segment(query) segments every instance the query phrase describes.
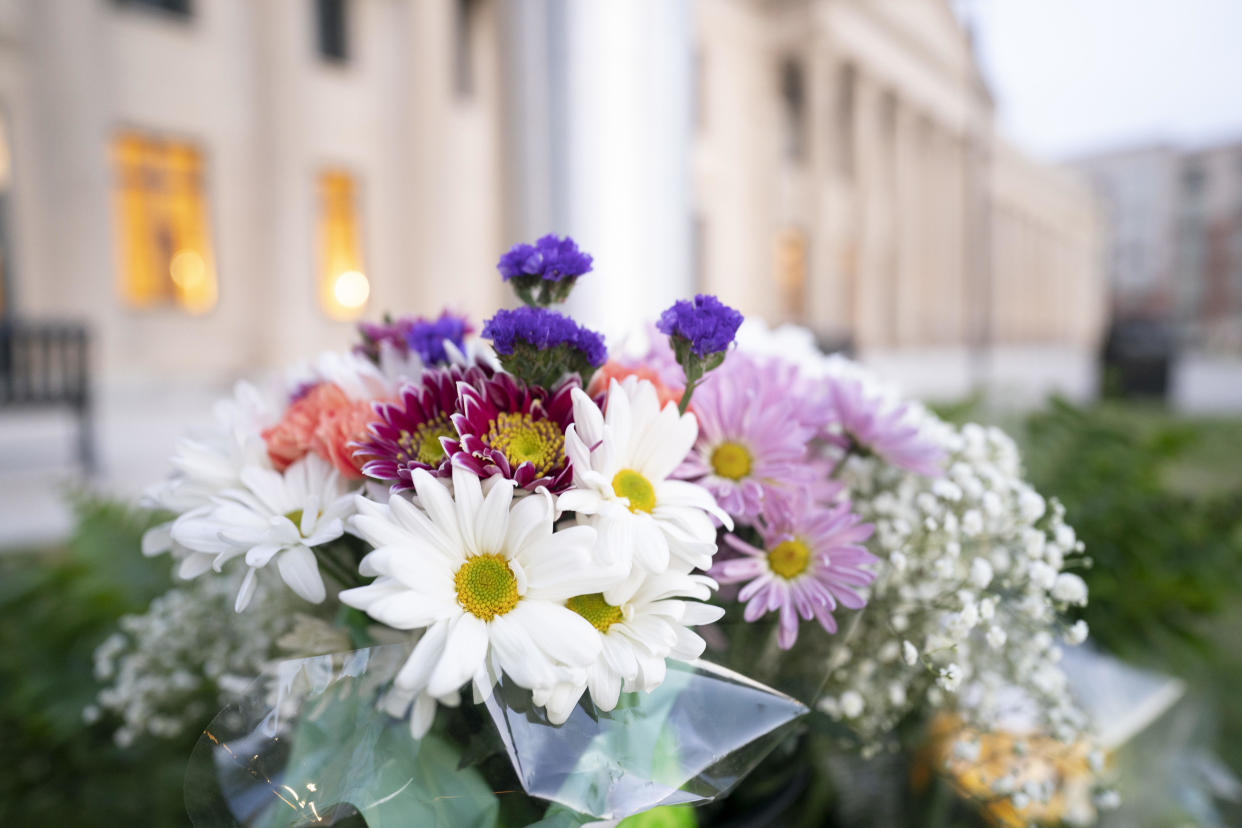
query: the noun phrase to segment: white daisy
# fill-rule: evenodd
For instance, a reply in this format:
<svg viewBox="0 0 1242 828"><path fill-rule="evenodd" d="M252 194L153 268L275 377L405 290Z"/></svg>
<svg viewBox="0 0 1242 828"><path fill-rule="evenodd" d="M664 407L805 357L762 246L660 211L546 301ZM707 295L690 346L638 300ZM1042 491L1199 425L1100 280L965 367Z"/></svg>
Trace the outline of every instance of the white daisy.
<svg viewBox="0 0 1242 828"><path fill-rule="evenodd" d="M297 595L312 603L323 602L327 592L312 548L342 537L345 519L354 513L354 491L328 462L313 453L290 465L283 474L269 468L249 467L241 472L241 486L213 498L210 505L183 516L173 524L172 539L193 552L180 563L179 576L192 579L212 568L219 572L226 561L244 554L248 569L235 601L236 612L244 610L254 593L257 571L275 559L280 576Z"/></svg>
<svg viewBox="0 0 1242 828"><path fill-rule="evenodd" d="M277 413L270 397L249 383L241 382L235 386L233 397L218 401L213 409L215 424L194 436L180 439L171 462L175 470L174 476L148 490L142 499L148 507L182 514L207 507L212 498L224 491L241 485L241 472L248 467L271 467L260 431L276 420ZM142 554L152 556L171 551L180 558L189 552L173 543L171 533L174 520L154 527L143 534Z"/></svg>
<svg viewBox="0 0 1242 828"><path fill-rule="evenodd" d="M396 495L385 506L360 498L353 528L375 548L359 565L361 574L378 576L372 584L342 592L341 601L396 629L427 629L395 680L396 687L444 698L472 678L478 697L487 697L502 671L523 687L532 688L556 683L568 667L584 667L598 657L601 643L590 623L563 605L570 597L601 588L616 577L600 573L591 556L596 531L586 525L553 531L554 507L549 494L535 494L514 502L512 481L493 479L486 494L476 475L459 468L453 470L452 489L421 469L413 474L418 506Z"/></svg>
<svg viewBox="0 0 1242 828"><path fill-rule="evenodd" d="M707 490L696 484L668 478L692 449L699 430L693 414L680 415L672 402L661 408L653 384L630 376L622 382L612 381L607 399L606 414L582 390L573 390L574 422L566 431L565 450L573 466L573 487L560 495L557 508L586 516L599 533L597 550L604 565L636 563L648 572L659 573L673 565L681 570L709 567L716 548L716 530L709 514L731 529L732 522Z"/></svg>
<svg viewBox="0 0 1242 828"><path fill-rule="evenodd" d="M621 692L651 691L664 682L667 658L689 661L699 657L705 649L705 641L688 627L712 623L724 615L723 608L700 602L709 600L717 584L706 576L668 572L631 583L623 594L611 595L597 593L575 596L566 605L590 622L601 638L601 657L587 667L582 675L548 688L536 689L534 703L546 706L550 721L557 725L565 721L584 691L588 690L596 707L605 711L614 710Z"/></svg>

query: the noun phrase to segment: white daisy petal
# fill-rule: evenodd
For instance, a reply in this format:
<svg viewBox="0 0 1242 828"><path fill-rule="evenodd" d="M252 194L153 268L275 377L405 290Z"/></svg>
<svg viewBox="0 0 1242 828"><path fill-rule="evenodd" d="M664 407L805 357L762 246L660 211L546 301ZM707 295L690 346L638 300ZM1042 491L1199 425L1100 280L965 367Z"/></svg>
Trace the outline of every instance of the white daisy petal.
<svg viewBox="0 0 1242 828"><path fill-rule="evenodd" d="M401 495L392 495L388 502L392 517L407 531L413 536L434 546L443 554L449 554L457 542L425 513Z"/></svg>
<svg viewBox="0 0 1242 828"><path fill-rule="evenodd" d="M456 465L453 470L453 494L458 530L460 534L462 546L468 556L480 553L476 535L477 529L477 517L482 510L483 496L480 480L474 473Z"/></svg>
<svg viewBox="0 0 1242 828"><path fill-rule="evenodd" d="M527 635L534 641L541 651L563 663L572 666L585 666L599 656L602 647L597 631L584 618L562 606L542 601L531 600L523 602L510 614L514 622L522 625Z"/></svg>
<svg viewBox="0 0 1242 828"><path fill-rule="evenodd" d="M503 545L512 554L517 554L528 545L550 536L552 532L552 516L553 508L549 505L548 498L542 495L526 496L514 505L509 514Z"/></svg>
<svg viewBox="0 0 1242 828"><path fill-rule="evenodd" d="M604 417L599 408L586 392L578 388L574 388L571 392L574 416L574 423L572 427L585 445L589 449L603 439Z"/></svg>
<svg viewBox="0 0 1242 828"><path fill-rule="evenodd" d="M483 554L493 554L504 548L509 513L513 497L513 481L498 479L494 484L471 519L475 529L475 538L479 552Z"/></svg>
<svg viewBox="0 0 1242 828"><path fill-rule="evenodd" d="M313 552L306 546L298 545L286 550L277 557L277 568L284 582L300 597L311 603L320 603L326 598L326 589Z"/></svg>
<svg viewBox="0 0 1242 828"><path fill-rule="evenodd" d="M248 568L241 584L235 600L235 604L234 608L237 613L243 612L249 604L255 591L257 584L257 570L253 568Z"/></svg>
<svg viewBox="0 0 1242 828"><path fill-rule="evenodd" d="M393 681L395 685L406 689L421 690L426 687L432 671L441 657L446 644L450 621L445 618L430 626L419 640L410 656ZM363 589L351 590L341 594L343 602L348 593L360 593Z"/></svg>
<svg viewBox="0 0 1242 828"><path fill-rule="evenodd" d="M444 485L424 470L420 469L414 472L412 477L419 504L433 522L447 537L449 548L453 550L460 550L462 542L458 527L457 514L452 497Z"/></svg>
<svg viewBox="0 0 1242 828"><path fill-rule="evenodd" d="M444 651L428 679L427 690L433 695L445 695L456 690L473 676L485 659L489 645L488 632L484 621L467 612L456 617L448 631Z"/></svg>

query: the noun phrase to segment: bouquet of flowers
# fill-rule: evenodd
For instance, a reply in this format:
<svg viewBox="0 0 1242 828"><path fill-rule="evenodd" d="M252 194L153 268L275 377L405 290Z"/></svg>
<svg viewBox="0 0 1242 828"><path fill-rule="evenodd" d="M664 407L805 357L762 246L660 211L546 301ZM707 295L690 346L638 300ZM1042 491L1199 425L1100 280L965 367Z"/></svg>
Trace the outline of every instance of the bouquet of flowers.
<svg viewBox="0 0 1242 828"><path fill-rule="evenodd" d="M618 819L658 805L721 800L779 744L862 762L912 745L949 745L936 768L994 811L1002 804L1023 819L1090 819L1099 763L1059 665L1060 643L1080 644L1087 628L1064 615L1086 601L1080 546L1061 512L1023 482L1016 446L995 429L950 427L840 356L823 356L803 329L768 330L709 295L678 302L609 355L602 337L554 310L593 264L571 239L548 236L505 252L497 268L524 304L488 318L479 332L453 313L364 324L353 352L326 354L265 388L243 383L215 412L217 427L180 443L172 477L149 495L172 518L144 538L143 553L173 555L180 583L99 647L95 672L109 683L88 715L116 715L121 742L202 727L213 705L225 708L205 730L187 780L187 805L197 825L328 823L352 812L373 824L576 824L593 818ZM1074 785L1088 794L1068 806L1066 778L1024 771L1024 734L1042 734L1039 745L1091 760ZM990 777L958 766L996 732L1015 748Z"/></svg>

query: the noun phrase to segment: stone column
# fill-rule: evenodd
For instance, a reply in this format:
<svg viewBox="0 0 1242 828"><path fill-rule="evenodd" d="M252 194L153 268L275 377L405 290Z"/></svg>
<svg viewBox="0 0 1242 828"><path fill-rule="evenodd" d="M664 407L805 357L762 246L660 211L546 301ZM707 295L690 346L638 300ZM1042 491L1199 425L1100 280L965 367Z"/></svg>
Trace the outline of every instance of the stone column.
<svg viewBox="0 0 1242 828"><path fill-rule="evenodd" d="M896 104L894 146L896 215L896 261L891 283L893 310L890 335L891 344L901 346L919 343L919 318L923 312L920 285L923 279L925 253L923 242L925 223L921 211L926 160L923 156L918 115L902 101Z"/></svg>
<svg viewBox="0 0 1242 828"><path fill-rule="evenodd" d="M859 348L890 345L891 325L887 311L893 260L893 203L892 192L893 144L892 126L882 111L882 91L874 81L859 71L856 75L856 126L854 134L857 167L855 171L858 206L858 290L856 310L856 335Z"/></svg>

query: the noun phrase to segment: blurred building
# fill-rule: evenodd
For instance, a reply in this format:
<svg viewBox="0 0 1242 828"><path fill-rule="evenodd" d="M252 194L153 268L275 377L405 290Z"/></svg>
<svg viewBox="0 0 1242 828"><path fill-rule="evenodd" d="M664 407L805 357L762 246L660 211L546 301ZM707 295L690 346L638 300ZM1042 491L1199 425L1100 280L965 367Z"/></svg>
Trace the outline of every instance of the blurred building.
<svg viewBox="0 0 1242 828"><path fill-rule="evenodd" d="M806 323L830 342L850 341L864 357L914 380L911 390L951 395L984 380L1084 390L1101 321L1095 221L1088 195L1071 176L1033 163L994 137L991 106L965 32L944 0L881 3L862 0L635 0L622 4L529 0L0 0L0 183L5 207L0 242L3 307L11 314L84 317L95 331L107 381L161 377L228 378L346 343L358 315L454 306L477 318L506 297L492 267L508 243L546 231L572 232L598 258L597 278L585 281L575 309L588 321L615 329L648 317L696 283L755 315Z"/></svg>
<svg viewBox="0 0 1242 828"><path fill-rule="evenodd" d="M3 310L28 316L85 318L96 334L99 363L109 381L179 375L195 380L230 377L346 344L359 314L450 305L477 316L502 298L492 270L502 239L500 50L496 4L473 0L1 0L0 5L0 164L4 227L0 237Z"/></svg>
<svg viewBox="0 0 1242 828"><path fill-rule="evenodd" d="M1080 396L1094 388L1094 360L1103 322L1103 289L1097 220L1091 193L1075 175L1032 162L994 135L991 100L978 72L967 33L944 0L894 3L840 0L697 0L694 25L693 259L699 286L771 319L807 323L829 341L850 341L865 359L897 375L914 390L943 396L959 393L977 382L1018 386L1035 395L1053 386Z"/></svg>
<svg viewBox="0 0 1242 828"><path fill-rule="evenodd" d="M1192 349L1226 353L1242 353L1242 143L1230 143L1187 151L1163 144L1130 148L1077 160L1073 165L1087 175L1100 198L1108 221L1108 270L1113 312L1118 319L1154 319L1174 323L1184 345Z"/></svg>

